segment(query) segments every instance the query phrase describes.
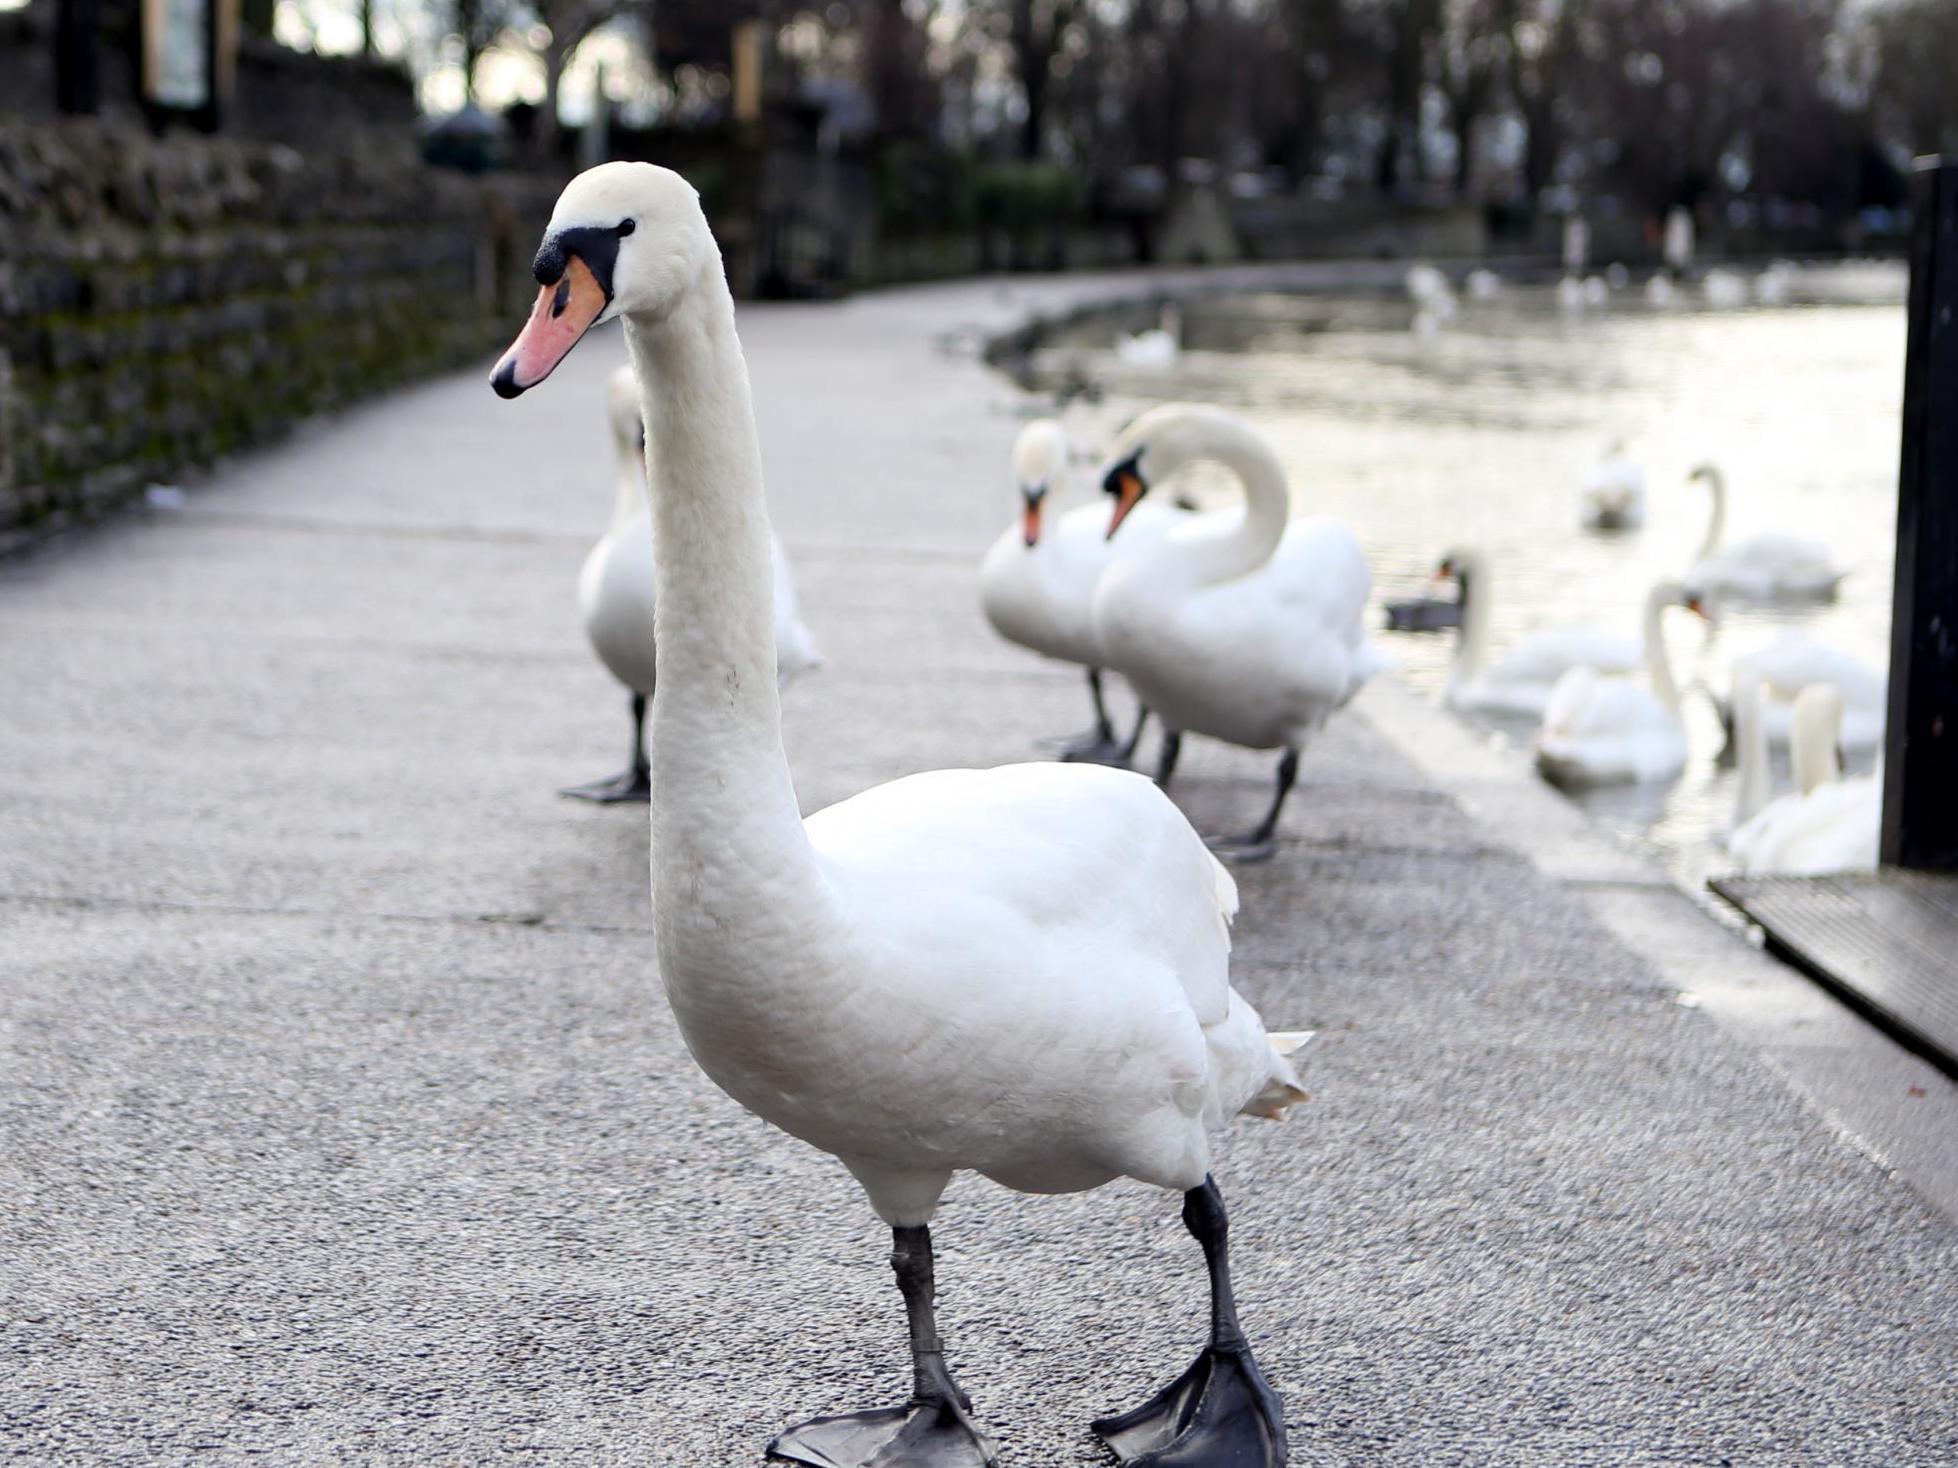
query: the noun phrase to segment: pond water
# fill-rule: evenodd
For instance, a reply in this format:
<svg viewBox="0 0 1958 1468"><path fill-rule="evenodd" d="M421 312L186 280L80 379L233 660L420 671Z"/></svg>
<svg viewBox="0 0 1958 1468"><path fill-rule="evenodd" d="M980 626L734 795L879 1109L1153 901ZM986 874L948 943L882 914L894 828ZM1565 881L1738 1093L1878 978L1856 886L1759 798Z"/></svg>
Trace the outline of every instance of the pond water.
<svg viewBox="0 0 1958 1468"><path fill-rule="evenodd" d="M1415 307L1401 290L1331 296L1241 295L1192 298L1182 304L1182 352L1169 367L1126 366L1112 347L1122 334L1154 323L1147 310L1086 318L1055 330L1030 360L1036 387L1091 380L1107 390L1098 403L1073 402L1065 417L1081 442L1098 448L1136 410L1182 398L1237 408L1267 432L1288 468L1299 509L1346 518L1367 546L1379 602L1432 593L1434 564L1453 545L1478 546L1490 560L1494 646L1536 628L1583 622L1635 632L1648 587L1687 569L1707 528L1708 497L1685 480L1705 460L1722 466L1729 482L1728 538L1771 529L1824 539L1847 574L1837 603L1804 612L1724 608L1715 629L1680 611L1668 615L1668 642L1685 695L1692 757L1684 777L1667 786L1623 787L1576 796L1603 821L1651 849L1691 888L1723 864L1715 837L1731 814L1735 775L1718 760L1724 740L1708 689L1726 690L1732 659L1796 627L1886 668L1905 320L1903 267L1874 263L1778 269L1778 304L1713 307L1702 290L1683 287L1671 305L1653 305L1636 282L1581 311L1560 306L1554 287L1507 285L1490 301L1462 300L1452 323L1417 328ZM1578 486L1618 440L1646 471L1647 519L1643 530L1608 536L1579 529ZM1454 636L1379 633L1404 678L1440 698ZM1525 758L1531 725L1487 722ZM1231 494L1222 478L1193 486L1200 498Z"/></svg>

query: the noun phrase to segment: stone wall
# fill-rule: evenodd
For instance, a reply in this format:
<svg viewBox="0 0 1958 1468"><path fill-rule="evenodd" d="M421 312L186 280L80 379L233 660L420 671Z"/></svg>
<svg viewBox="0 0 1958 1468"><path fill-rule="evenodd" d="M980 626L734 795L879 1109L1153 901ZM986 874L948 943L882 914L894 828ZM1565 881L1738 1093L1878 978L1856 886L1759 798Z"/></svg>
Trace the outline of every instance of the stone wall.
<svg viewBox="0 0 1958 1468"><path fill-rule="evenodd" d="M369 143L303 155L281 146L179 135L162 139L96 122L40 123L0 120L0 549L111 508L146 486L273 435L299 418L405 380L482 357L509 338L536 291L527 269L557 184L514 177L476 180L425 169L400 142L392 152Z"/></svg>

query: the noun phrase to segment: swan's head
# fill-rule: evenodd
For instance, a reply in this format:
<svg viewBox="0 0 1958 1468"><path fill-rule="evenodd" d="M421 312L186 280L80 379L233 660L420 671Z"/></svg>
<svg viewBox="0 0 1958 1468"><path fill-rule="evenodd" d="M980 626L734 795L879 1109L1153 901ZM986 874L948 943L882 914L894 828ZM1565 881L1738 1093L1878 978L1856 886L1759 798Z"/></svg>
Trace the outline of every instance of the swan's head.
<svg viewBox="0 0 1958 1468"><path fill-rule="evenodd" d="M1717 623L1717 610L1701 591L1677 581L1662 581L1653 586L1648 597L1648 605L1661 611L1672 606L1682 607L1711 624Z"/></svg>
<svg viewBox="0 0 1958 1468"><path fill-rule="evenodd" d="M719 255L695 191L677 174L650 164L617 162L591 169L574 178L560 196L531 269L541 288L529 321L493 371L491 382L500 397L514 398L548 376L591 327L623 313L663 320L709 268L719 269Z"/></svg>
<svg viewBox="0 0 1958 1468"><path fill-rule="evenodd" d="M1466 547L1459 547L1447 551L1435 567L1434 576L1436 581L1456 581L1465 592L1471 581L1479 571L1481 560L1480 552Z"/></svg>
<svg viewBox="0 0 1958 1468"><path fill-rule="evenodd" d="M1221 445L1256 438L1242 419L1222 409L1174 403L1153 408L1135 418L1121 433L1110 450L1102 472L1102 488L1116 502L1107 534L1111 538L1152 487L1192 462L1216 456Z"/></svg>
<svg viewBox="0 0 1958 1468"><path fill-rule="evenodd" d="M1070 453L1069 439L1060 424L1052 419L1039 419L1027 424L1016 439L1012 459L1015 481L1023 503L1022 513L1025 543L1030 548L1037 544L1041 533L1043 504L1053 485L1065 481Z"/></svg>
<svg viewBox="0 0 1958 1468"><path fill-rule="evenodd" d="M620 453L625 456L643 457L646 445L646 432L641 402L634 373L629 366L621 366L608 378L607 393L608 416Z"/></svg>
<svg viewBox="0 0 1958 1468"><path fill-rule="evenodd" d="M1692 468L1687 477L1687 484L1692 485L1704 484L1712 485L1720 481L1721 473L1717 466L1710 462L1704 462Z"/></svg>

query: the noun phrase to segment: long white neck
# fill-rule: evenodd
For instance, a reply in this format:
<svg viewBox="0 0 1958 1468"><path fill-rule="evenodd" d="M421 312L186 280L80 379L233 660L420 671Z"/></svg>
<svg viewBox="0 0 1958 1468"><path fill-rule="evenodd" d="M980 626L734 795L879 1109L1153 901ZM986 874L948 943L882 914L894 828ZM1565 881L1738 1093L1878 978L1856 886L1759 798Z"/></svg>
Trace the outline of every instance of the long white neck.
<svg viewBox="0 0 1958 1468"><path fill-rule="evenodd" d="M1681 712L1681 702L1670 664L1663 623L1665 609L1677 599L1667 588L1656 588L1648 598L1644 616L1644 664L1650 686L1654 694L1669 713L1678 716Z"/></svg>
<svg viewBox="0 0 1958 1468"><path fill-rule="evenodd" d="M1478 675L1486 665L1488 656L1491 594L1490 580L1486 562L1480 554L1457 552L1452 557L1460 588L1462 628L1450 675L1451 683L1464 683Z"/></svg>
<svg viewBox="0 0 1958 1468"><path fill-rule="evenodd" d="M649 435L647 451L642 455L634 444L622 440L618 445L615 479L615 495L610 528L612 535L621 532L638 516L644 513L648 498L648 487L656 470L651 451Z"/></svg>
<svg viewBox="0 0 1958 1468"><path fill-rule="evenodd" d="M1838 778L1837 747L1840 735L1840 703L1832 698L1815 696L1805 689L1797 698L1791 731L1790 755L1796 787L1804 795Z"/></svg>
<svg viewBox="0 0 1958 1468"><path fill-rule="evenodd" d="M692 974L709 973L717 986L767 987L774 960L819 934L828 912L827 888L802 825L781 739L773 627L771 545L749 385L727 286L716 261L665 319L625 318L626 339L662 470L654 483L656 689L651 742L653 902L662 972L685 1025L683 986Z"/></svg>
<svg viewBox="0 0 1958 1468"><path fill-rule="evenodd" d="M1708 467L1701 472L1701 477L1708 489L1710 509L1706 533L1698 557L1704 559L1713 555L1718 548L1724 535L1726 512L1726 486L1723 473L1718 468Z"/></svg>
<svg viewBox="0 0 1958 1468"><path fill-rule="evenodd" d="M1205 425L1200 448L1190 456L1214 459L1232 471L1242 485L1244 500L1241 510L1203 517L1195 532L1164 543L1165 560L1193 585L1210 585L1233 579L1263 565L1276 550L1290 517L1290 503L1284 471L1273 452L1260 436L1235 420L1217 419Z"/></svg>
<svg viewBox="0 0 1958 1468"><path fill-rule="evenodd" d="M1739 780L1735 812L1735 825L1743 824L1768 803L1771 782L1767 733L1762 716L1762 703L1765 693L1763 681L1749 661L1736 666L1732 691L1733 736L1738 750Z"/></svg>

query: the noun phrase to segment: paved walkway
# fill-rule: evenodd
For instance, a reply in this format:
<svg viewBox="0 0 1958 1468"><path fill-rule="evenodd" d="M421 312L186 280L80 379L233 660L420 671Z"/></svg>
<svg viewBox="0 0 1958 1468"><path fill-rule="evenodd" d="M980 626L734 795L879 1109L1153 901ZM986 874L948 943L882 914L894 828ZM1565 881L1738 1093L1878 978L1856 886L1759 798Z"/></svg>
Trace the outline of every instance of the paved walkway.
<svg viewBox="0 0 1958 1468"><path fill-rule="evenodd" d="M506 406L472 373L389 398L230 467L177 511L141 515L0 573L0 1447L31 1463L753 1464L771 1431L797 1415L888 1400L905 1379L884 1236L840 1169L740 1112L691 1067L657 991L648 925L644 813L566 804L552 792L617 762L625 711L580 642L570 588L610 498L601 383L622 353L615 334L585 344L548 388ZM1930 1200L1950 1162L1951 1088L1727 934L1391 681L1312 749L1280 859L1246 876L1236 976L1275 1027L1319 1027L1307 1105L1287 1126L1241 1124L1221 1148L1244 1311L1293 1417L1294 1464L1928 1464L1958 1458L1958 1231ZM1005 387L970 360L933 350L942 333L1128 285L1079 281L890 292L841 305L743 311L777 516L830 667L789 694L787 740L808 808L919 767L1008 761L1081 716L1078 681L993 641L975 611L974 563L1007 516ZM1104 1462L1084 1424L1151 1391L1198 1343L1201 1270L1169 1199L1137 1185L1042 1201L962 1178L941 1218L942 1313L962 1377L1017 1468ZM1181 792L1201 825L1261 798L1266 761L1193 746Z"/></svg>

